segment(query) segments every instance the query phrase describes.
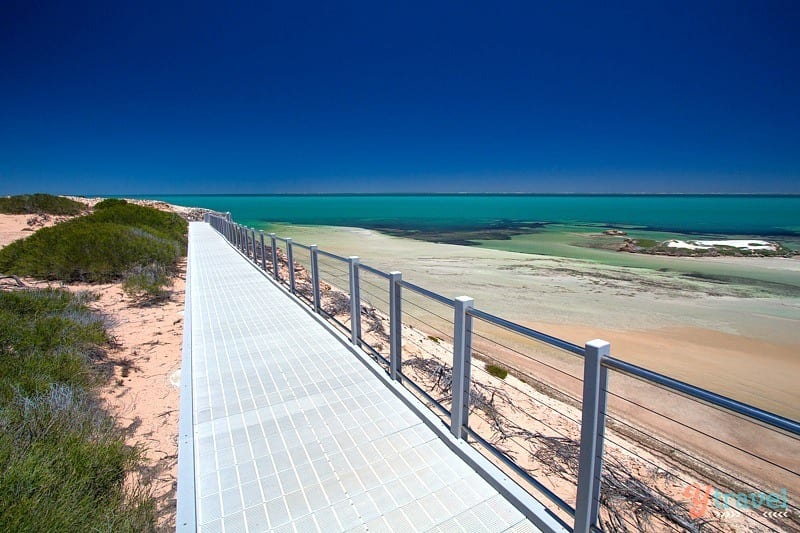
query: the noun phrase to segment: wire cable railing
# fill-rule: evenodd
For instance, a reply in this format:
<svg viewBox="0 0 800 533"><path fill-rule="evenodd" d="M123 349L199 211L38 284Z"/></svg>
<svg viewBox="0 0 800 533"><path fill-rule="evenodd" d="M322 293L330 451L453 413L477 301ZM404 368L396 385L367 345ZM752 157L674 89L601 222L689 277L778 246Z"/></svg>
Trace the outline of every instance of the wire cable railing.
<svg viewBox="0 0 800 533"><path fill-rule="evenodd" d="M800 511L793 500L800 491L800 426L798 422L612 357L610 344L596 339L582 346L477 309L470 297L449 298L404 279L399 272L386 272L360 262L358 256L346 257L237 224L229 216L208 215L205 219L245 257L316 312L326 317L396 380L436 413L456 439L465 440L546 506L548 516L536 522L542 529L583 531L736 530L800 530ZM721 498L728 504L739 498L740 505L718 506ZM500 378L497 368L509 374Z"/></svg>

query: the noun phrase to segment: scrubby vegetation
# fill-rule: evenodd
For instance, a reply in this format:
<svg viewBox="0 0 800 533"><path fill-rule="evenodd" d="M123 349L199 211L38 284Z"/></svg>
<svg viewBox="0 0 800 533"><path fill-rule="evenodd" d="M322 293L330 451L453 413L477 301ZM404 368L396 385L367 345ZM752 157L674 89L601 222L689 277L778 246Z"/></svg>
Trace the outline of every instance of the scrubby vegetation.
<svg viewBox="0 0 800 533"><path fill-rule="evenodd" d="M0 197L0 213L7 214L44 214L64 216L68 216L79 215L88 208L85 204L63 197L46 194L36 193L38 194L12 196L8 197Z"/></svg>
<svg viewBox="0 0 800 533"><path fill-rule="evenodd" d="M91 215L76 218L49 228L43 228L27 239L15 241L0 251L0 271L7 274L26 275L49 280L100 282L120 280L137 267L155 265L171 271L179 258L185 255L187 222L178 215L128 203L112 202Z"/></svg>
<svg viewBox="0 0 800 533"><path fill-rule="evenodd" d="M0 531L153 531L155 526L155 508L152 500L143 489L126 485L125 476L139 463L141 451L126 445L124 435L100 406L93 389L103 378L104 346L108 341L102 319L86 308L87 296L48 289L0 292L0 502Z"/></svg>
<svg viewBox="0 0 800 533"><path fill-rule="evenodd" d="M101 201L94 206L95 211L122 205L126 205L128 204L127 200L123 199L115 198L108 198Z"/></svg>
<svg viewBox="0 0 800 533"><path fill-rule="evenodd" d="M485 368L487 372L491 375L504 380L508 375L508 370L499 365L491 364L486 364Z"/></svg>
<svg viewBox="0 0 800 533"><path fill-rule="evenodd" d="M165 300L169 297L169 293L166 289L170 282L169 273L166 267L157 263L150 263L152 264L141 266L137 265L125 275L123 286L123 290L131 297L140 301L141 304L150 304Z"/></svg>

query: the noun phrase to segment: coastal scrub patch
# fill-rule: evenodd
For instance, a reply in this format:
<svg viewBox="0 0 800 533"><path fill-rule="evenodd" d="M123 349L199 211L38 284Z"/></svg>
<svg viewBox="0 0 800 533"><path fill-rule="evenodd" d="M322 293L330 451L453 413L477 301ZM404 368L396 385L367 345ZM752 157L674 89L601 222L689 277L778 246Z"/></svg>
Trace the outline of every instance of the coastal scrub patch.
<svg viewBox="0 0 800 533"><path fill-rule="evenodd" d="M127 474L137 468L141 457L141 449L125 444L125 435L101 407L93 388L103 379L102 348L109 341L101 318L86 307L87 295L74 295L62 290L45 289L0 292L0 473L0 531L31 531L43 529L57 531L153 531L155 522L155 504L142 487L134 488L124 482Z"/></svg>
<svg viewBox="0 0 800 533"><path fill-rule="evenodd" d="M88 208L85 204L66 198L49 194L36 193L36 194L11 196L9 197L0 197L0 213L7 214L44 214L64 216L70 216L79 215Z"/></svg>
<svg viewBox="0 0 800 533"><path fill-rule="evenodd" d="M123 199L115 198L108 198L101 201L94 206L95 211L106 209L111 207L115 207L128 204L127 200Z"/></svg>
<svg viewBox="0 0 800 533"><path fill-rule="evenodd" d="M187 222L178 215L131 204L123 204L108 207L90 215L73 219L55 226L41 229L28 238L13 242L0 251L0 272L8 274L25 275L51 280L99 282L118 280L136 266L158 264L165 268L173 268L179 258L185 255Z"/></svg>
<svg viewBox="0 0 800 533"><path fill-rule="evenodd" d="M86 305L88 295L72 295L64 291L49 289L29 291L0 291L0 402L8 402L17 394L28 396L45 393L53 382L78 387L89 386L98 380L98 374L90 369L98 370L91 366L92 359L97 352L97 347L108 341L102 318L90 312Z"/></svg>
<svg viewBox="0 0 800 533"><path fill-rule="evenodd" d="M125 276L123 286L123 290L131 297L138 300L140 304L145 305L150 304L167 299L169 296L169 291L165 289L170 283L169 273L166 267L157 263L153 263L146 265L135 265Z"/></svg>

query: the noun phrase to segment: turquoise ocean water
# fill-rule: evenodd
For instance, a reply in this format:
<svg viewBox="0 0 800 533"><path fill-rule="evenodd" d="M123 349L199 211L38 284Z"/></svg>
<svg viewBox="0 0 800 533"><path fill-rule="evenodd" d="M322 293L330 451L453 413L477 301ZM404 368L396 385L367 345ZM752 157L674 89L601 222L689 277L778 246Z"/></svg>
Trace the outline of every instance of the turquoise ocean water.
<svg viewBox="0 0 800 533"><path fill-rule="evenodd" d="M246 224L283 223L314 225L337 225L376 228L422 229L431 231L531 223L578 225L606 225L685 234L786 236L793 241L800 236L800 196L654 195L419 195L184 195L164 195L160 196L143 196L181 205L203 207L221 211L230 211L235 219Z"/></svg>

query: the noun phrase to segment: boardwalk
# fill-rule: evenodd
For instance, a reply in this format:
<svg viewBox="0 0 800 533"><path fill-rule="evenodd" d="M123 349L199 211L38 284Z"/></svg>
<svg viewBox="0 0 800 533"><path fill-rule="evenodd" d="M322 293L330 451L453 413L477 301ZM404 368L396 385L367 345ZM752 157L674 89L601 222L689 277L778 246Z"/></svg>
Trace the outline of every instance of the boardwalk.
<svg viewBox="0 0 800 533"><path fill-rule="evenodd" d="M190 224L189 278L187 284L187 337L184 342L184 367L181 410L181 449L178 498L178 529L208 531L380 531L385 530L408 531L536 531L523 515L453 452L394 392L324 326L266 278L205 223Z"/></svg>

